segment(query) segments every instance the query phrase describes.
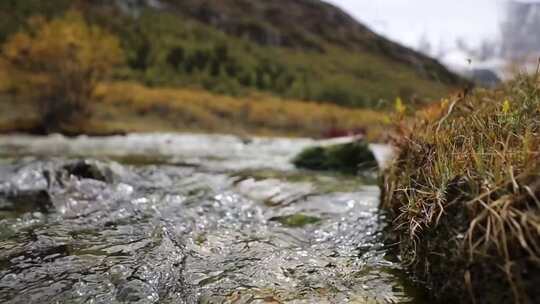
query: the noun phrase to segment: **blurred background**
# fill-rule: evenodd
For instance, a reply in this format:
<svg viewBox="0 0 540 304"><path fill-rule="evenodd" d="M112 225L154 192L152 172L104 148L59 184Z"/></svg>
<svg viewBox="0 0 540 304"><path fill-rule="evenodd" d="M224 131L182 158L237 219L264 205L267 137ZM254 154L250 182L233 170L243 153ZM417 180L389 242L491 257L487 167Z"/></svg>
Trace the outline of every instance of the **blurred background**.
<svg viewBox="0 0 540 304"><path fill-rule="evenodd" d="M393 0L365 1L332 0L328 2L313 0L250 1L246 0L201 1L191 0L2 0L0 6L0 133L20 132L38 134L50 133L104 135L137 132L200 132L289 136L332 137L355 134L381 140L396 114L425 106L473 85L491 87L521 71L535 71L540 50L540 39L535 30L540 26L540 3L536 1L486 0L464 1Z"/></svg>
<svg viewBox="0 0 540 304"><path fill-rule="evenodd" d="M417 0L411 5L411 1L399 0L365 1L330 0L330 2L343 8L378 33L428 55L438 59L454 71L467 74L472 70L486 69L495 72L500 78L510 78L521 64L526 64L529 69L534 69L540 54L540 39L537 34L540 27L540 1L528 0L473 0L439 1ZM469 59L473 60L471 64L467 63Z"/></svg>

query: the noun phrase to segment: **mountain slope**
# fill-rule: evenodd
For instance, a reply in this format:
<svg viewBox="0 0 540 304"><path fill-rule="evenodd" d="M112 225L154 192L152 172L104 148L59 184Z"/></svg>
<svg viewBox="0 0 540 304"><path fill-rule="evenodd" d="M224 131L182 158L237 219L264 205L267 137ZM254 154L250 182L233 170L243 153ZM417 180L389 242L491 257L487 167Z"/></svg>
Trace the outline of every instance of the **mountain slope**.
<svg viewBox="0 0 540 304"><path fill-rule="evenodd" d="M340 9L323 1L305 0L285 0L263 1L237 0L214 1L210 0L163 0L162 3L167 3L169 8L175 8L178 13L196 19L237 37L245 37L259 44L286 47L324 51L324 43L336 46L355 52L367 52L376 53L415 67L420 74L449 83L456 83L460 80L435 60L384 38L376 34Z"/></svg>
<svg viewBox="0 0 540 304"><path fill-rule="evenodd" d="M89 21L104 27L120 37L127 56L127 67L117 72L117 78L142 82L147 85L197 88L228 95L247 95L253 91L261 91L284 97L329 102L347 106L378 108L388 107L398 95L410 102L423 102L443 96L461 85L462 81L434 60L380 37L334 6L315 0L284 0L262 1L234 0L118 0L114 1L96 0L51 0L46 2L38 0L7 0L0 2L0 40L24 26L23 20L33 15L56 16L71 8L82 11Z"/></svg>

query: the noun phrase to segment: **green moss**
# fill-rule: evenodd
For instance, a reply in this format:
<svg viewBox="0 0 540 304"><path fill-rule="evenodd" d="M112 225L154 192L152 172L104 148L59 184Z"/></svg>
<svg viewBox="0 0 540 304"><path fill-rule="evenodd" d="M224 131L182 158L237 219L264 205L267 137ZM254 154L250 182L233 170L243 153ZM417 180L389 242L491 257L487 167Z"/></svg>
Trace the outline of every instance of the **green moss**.
<svg viewBox="0 0 540 304"><path fill-rule="evenodd" d="M311 224L315 224L320 222L321 220L320 218L306 215L298 213L299 214L296 214L284 216L275 217L270 219L272 221L276 221L280 223L285 226L293 228L300 228Z"/></svg>
<svg viewBox="0 0 540 304"><path fill-rule="evenodd" d="M364 141L355 142L327 147L316 147L308 148L295 157L293 161L295 167L313 170L328 171L335 171L347 174L355 174L362 170L372 169L377 167L377 163L375 158L367 143Z"/></svg>

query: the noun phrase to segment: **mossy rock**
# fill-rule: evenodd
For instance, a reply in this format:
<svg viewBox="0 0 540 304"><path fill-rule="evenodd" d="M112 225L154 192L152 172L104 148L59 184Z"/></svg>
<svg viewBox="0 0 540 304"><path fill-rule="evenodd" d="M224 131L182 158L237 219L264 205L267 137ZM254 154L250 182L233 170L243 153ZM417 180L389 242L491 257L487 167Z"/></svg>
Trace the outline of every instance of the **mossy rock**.
<svg viewBox="0 0 540 304"><path fill-rule="evenodd" d="M326 171L335 171L347 174L355 174L362 170L374 169L378 166L374 155L365 141L354 142L326 147L315 147L307 148L294 158L293 162L296 167L313 170Z"/></svg>

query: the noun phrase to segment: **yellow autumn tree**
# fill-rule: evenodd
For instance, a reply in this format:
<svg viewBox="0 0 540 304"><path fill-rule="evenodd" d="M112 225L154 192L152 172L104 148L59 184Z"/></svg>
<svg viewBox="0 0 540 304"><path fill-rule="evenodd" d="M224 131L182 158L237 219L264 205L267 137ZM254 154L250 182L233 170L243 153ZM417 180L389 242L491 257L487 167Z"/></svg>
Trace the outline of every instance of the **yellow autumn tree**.
<svg viewBox="0 0 540 304"><path fill-rule="evenodd" d="M39 17L30 18L28 30L17 33L8 39L2 49L2 58L12 79L13 85L19 96L34 101L41 118L41 126L46 132L63 131L64 127L89 117L89 103L96 85L110 75L113 68L124 61L124 56L118 39L113 35L94 25L88 24L80 13L72 11L67 13L63 17L49 21Z"/></svg>

